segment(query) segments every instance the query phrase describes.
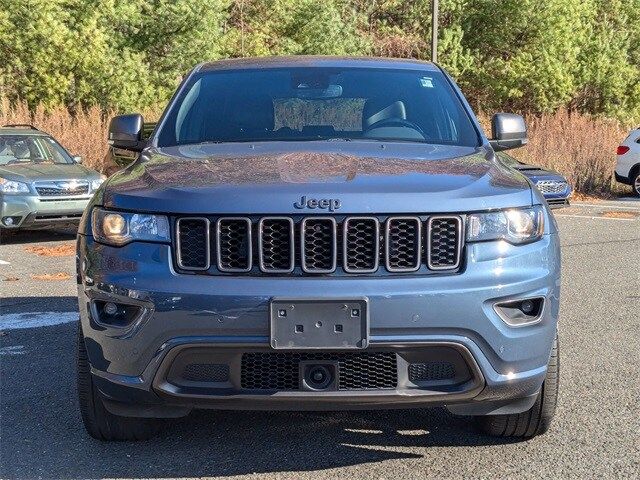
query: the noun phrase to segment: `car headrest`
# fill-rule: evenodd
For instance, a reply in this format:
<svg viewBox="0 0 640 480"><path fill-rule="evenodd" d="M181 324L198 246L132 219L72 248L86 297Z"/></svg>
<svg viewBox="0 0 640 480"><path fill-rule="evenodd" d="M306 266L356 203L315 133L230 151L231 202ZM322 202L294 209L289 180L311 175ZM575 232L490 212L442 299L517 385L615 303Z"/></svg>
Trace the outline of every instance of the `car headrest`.
<svg viewBox="0 0 640 480"><path fill-rule="evenodd" d="M363 114L362 125L363 131L368 129L375 124L387 119L401 119L406 120L406 109L404 103L401 101L392 101L384 99L368 99L363 108Z"/></svg>
<svg viewBox="0 0 640 480"><path fill-rule="evenodd" d="M243 131L272 131L275 125L274 114L274 107L272 98L267 95L258 95L256 96L239 98L234 100L230 107L232 111L233 124Z"/></svg>

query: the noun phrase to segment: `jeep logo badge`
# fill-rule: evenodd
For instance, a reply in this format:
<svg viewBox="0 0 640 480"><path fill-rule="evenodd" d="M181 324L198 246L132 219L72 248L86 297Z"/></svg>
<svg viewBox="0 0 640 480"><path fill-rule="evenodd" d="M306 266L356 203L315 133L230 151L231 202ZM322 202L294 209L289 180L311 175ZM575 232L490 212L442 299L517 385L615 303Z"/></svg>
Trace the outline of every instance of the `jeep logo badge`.
<svg viewBox="0 0 640 480"><path fill-rule="evenodd" d="M341 203L339 199L319 199L309 198L308 200L306 196L302 196L298 202L294 202L293 206L297 209L303 209L305 208L314 209L318 208L323 209L327 209L332 212L339 209L341 207Z"/></svg>

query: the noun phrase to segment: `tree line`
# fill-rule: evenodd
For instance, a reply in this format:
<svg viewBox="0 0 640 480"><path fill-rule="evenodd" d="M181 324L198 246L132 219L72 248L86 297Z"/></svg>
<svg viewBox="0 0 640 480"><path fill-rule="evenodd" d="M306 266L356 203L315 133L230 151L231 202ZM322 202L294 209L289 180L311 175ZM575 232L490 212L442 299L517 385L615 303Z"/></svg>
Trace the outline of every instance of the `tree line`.
<svg viewBox="0 0 640 480"><path fill-rule="evenodd" d="M11 102L26 102L30 109L65 107L72 113L96 106L104 110L129 111L157 107L165 104L183 75L197 62L228 57L305 54L368 55L430 59L431 0L0 0L0 96ZM439 62L457 80L477 110L509 110L535 114L552 112L562 108L631 122L640 121L640 0L440 0Z"/></svg>

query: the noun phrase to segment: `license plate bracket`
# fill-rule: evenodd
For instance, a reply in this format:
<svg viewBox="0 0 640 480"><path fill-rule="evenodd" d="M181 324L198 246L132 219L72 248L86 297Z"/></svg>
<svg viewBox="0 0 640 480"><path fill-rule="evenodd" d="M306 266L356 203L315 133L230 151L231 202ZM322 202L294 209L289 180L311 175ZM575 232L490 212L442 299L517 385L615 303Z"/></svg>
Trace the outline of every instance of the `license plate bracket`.
<svg viewBox="0 0 640 480"><path fill-rule="evenodd" d="M369 318L368 299L364 297L347 299L303 298L273 298L270 303L270 344L273 349L362 349L367 347L369 342Z"/></svg>

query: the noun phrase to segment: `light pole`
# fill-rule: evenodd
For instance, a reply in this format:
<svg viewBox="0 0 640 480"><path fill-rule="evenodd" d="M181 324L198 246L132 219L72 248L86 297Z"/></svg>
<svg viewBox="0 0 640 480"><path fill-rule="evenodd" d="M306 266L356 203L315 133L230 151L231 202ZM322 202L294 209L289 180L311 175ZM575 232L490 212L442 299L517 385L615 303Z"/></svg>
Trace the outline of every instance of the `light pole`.
<svg viewBox="0 0 640 480"><path fill-rule="evenodd" d="M438 16L439 0L432 0L432 23L431 54L431 58L432 62L437 62L437 54L438 32Z"/></svg>

